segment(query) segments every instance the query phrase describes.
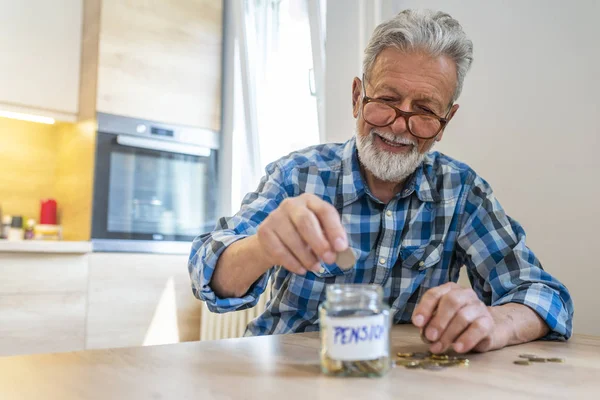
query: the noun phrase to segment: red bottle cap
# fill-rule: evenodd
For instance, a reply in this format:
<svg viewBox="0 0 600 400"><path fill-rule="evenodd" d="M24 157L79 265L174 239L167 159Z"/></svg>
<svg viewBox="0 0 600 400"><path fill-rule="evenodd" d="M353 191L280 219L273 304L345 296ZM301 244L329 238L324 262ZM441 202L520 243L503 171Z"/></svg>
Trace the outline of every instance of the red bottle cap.
<svg viewBox="0 0 600 400"><path fill-rule="evenodd" d="M53 199L45 199L41 201L40 217L39 219L41 224L46 225L57 225L57 202Z"/></svg>

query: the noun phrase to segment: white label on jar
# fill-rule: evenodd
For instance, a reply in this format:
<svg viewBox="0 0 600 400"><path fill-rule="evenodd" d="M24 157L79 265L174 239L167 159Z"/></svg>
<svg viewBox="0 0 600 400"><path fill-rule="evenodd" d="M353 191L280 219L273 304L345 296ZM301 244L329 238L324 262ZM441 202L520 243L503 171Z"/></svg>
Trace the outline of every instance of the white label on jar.
<svg viewBox="0 0 600 400"><path fill-rule="evenodd" d="M388 355L388 327L386 324L384 315L373 315L375 316L342 318L338 317L326 317L326 333L327 351L330 358L335 360L346 361L371 360Z"/></svg>

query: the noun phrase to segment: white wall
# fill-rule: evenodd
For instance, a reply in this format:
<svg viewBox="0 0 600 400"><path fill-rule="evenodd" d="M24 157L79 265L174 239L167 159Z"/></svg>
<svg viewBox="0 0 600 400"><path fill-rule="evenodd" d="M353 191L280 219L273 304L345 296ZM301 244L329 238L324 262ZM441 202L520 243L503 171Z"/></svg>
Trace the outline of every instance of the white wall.
<svg viewBox="0 0 600 400"><path fill-rule="evenodd" d="M344 142L353 135L355 123L352 117L351 88L353 78L362 74L362 54L373 30L382 19L393 14L394 5L391 0L326 0L327 10L326 14L325 75L325 132L323 136L326 142Z"/></svg>
<svg viewBox="0 0 600 400"><path fill-rule="evenodd" d="M361 51L359 47L360 38L359 25L359 0L327 0L326 27L325 62L325 142L343 142L352 136L354 125L352 117L351 89L352 79L360 73L360 57Z"/></svg>
<svg viewBox="0 0 600 400"><path fill-rule="evenodd" d="M475 62L467 78L459 103L461 107L437 149L468 163L491 184L508 214L520 222L528 234L528 243L542 261L544 268L568 285L575 302L575 332L600 335L600 267L595 246L595 232L600 225L600 159L597 155L597 147L600 143L600 25L596 23L600 10L600 2L593 0L570 2L564 0L490 1L466 0L392 0L384 2L384 19L405 8L428 8L444 10L459 20L474 43ZM329 141L340 141L350 137L353 124L350 108L350 79L345 87L341 85L353 69L354 76L360 73L356 65L362 54L348 46L349 34L329 36L330 29L342 29L344 17L357 11L348 5L338 17L328 8L326 131ZM346 46L345 59L332 59L331 48ZM339 68L339 75L331 75L332 68ZM346 23L346 32L351 31L351 24ZM335 5L340 0L328 0Z"/></svg>

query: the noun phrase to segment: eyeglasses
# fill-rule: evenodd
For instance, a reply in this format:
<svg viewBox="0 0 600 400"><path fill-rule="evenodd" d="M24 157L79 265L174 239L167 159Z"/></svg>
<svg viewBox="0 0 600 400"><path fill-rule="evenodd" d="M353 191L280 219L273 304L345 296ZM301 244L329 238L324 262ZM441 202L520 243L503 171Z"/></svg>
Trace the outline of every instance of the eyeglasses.
<svg viewBox="0 0 600 400"><path fill-rule="evenodd" d="M362 84L363 96L362 111L363 119L368 123L376 127L384 127L393 124L399 117L403 117L406 122L408 130L413 136L423 139L431 139L436 137L449 122L448 116L450 112L450 109L445 119L432 113L412 112L407 112L403 111L383 100L371 98L366 95L365 82L365 75L363 74Z"/></svg>

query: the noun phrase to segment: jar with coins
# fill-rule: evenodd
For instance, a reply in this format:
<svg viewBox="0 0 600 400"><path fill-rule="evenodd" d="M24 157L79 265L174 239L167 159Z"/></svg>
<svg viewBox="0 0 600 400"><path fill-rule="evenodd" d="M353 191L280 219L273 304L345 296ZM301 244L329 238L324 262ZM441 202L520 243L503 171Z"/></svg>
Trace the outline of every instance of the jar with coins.
<svg viewBox="0 0 600 400"><path fill-rule="evenodd" d="M391 322L389 308L383 301L383 291L380 286L368 284L334 284L328 286L326 290L326 301L319 306L319 318L321 341L321 368L324 374L336 376L361 376L376 377L385 375L391 367L390 346L390 330Z"/></svg>

